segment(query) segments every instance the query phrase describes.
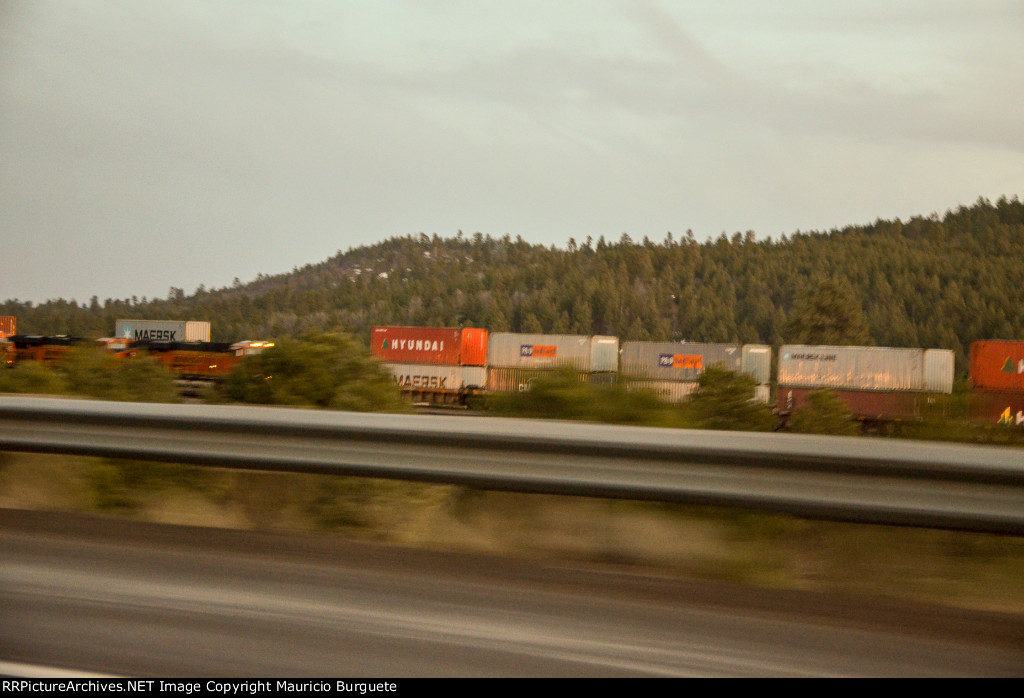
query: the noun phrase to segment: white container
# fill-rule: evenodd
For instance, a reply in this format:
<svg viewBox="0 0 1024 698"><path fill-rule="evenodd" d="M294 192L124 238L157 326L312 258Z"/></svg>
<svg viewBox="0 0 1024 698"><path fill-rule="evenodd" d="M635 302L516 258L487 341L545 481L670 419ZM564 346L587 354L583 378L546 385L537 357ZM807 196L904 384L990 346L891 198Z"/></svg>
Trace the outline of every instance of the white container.
<svg viewBox="0 0 1024 698"><path fill-rule="evenodd" d="M662 400L672 403L680 403L686 400L699 389L699 382L668 381L628 381L627 390L646 390L655 392ZM770 398L770 385L756 385L754 391L753 403L769 404Z"/></svg>
<svg viewBox="0 0 1024 698"><path fill-rule="evenodd" d="M756 383L761 386L766 386L770 383L771 375L772 348L767 345L748 344L742 347L742 372L747 374L754 378Z"/></svg>
<svg viewBox="0 0 1024 698"><path fill-rule="evenodd" d="M117 319L115 327L115 334L117 338L135 341L199 342L210 342L210 322L204 321L143 320L133 319Z"/></svg>
<svg viewBox="0 0 1024 698"><path fill-rule="evenodd" d="M471 366L455 366L424 364L383 364L393 374L396 383L402 390L430 390L444 392L454 392L471 388L486 389L487 370L485 367Z"/></svg>
<svg viewBox="0 0 1024 698"><path fill-rule="evenodd" d="M525 392L531 390L536 381L546 379L558 374L556 370L549 369L499 368L487 367L487 389L492 392ZM617 379L617 374L608 372L597 373L580 371L574 371L573 374L580 383L586 383L594 385L610 385L615 383Z"/></svg>
<svg viewBox="0 0 1024 698"><path fill-rule="evenodd" d="M765 384L755 386L755 392L753 402L764 404L770 404L770 386Z"/></svg>
<svg viewBox="0 0 1024 698"><path fill-rule="evenodd" d="M929 349L924 351L924 391L949 394L952 392L954 373L954 354L952 350L936 349Z"/></svg>
<svg viewBox="0 0 1024 698"><path fill-rule="evenodd" d="M501 333L491 333L488 344L488 365L492 368L546 369L567 366L583 372L614 372L618 370L619 346L617 337L603 336Z"/></svg>
<svg viewBox="0 0 1024 698"><path fill-rule="evenodd" d="M876 347L785 345L780 348L778 382L779 386L860 390L889 391L921 391L925 389L924 372L924 349Z"/></svg>
<svg viewBox="0 0 1024 698"><path fill-rule="evenodd" d="M699 388L698 382L665 381L635 380L627 382L627 389L638 391L643 390L654 392L660 399L670 403L679 403L684 401Z"/></svg>

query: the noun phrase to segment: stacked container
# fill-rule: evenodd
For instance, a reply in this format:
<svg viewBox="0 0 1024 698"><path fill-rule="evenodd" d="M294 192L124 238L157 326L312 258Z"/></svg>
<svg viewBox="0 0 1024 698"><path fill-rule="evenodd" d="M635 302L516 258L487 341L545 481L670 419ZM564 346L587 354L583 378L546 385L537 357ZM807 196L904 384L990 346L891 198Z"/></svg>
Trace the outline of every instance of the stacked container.
<svg viewBox="0 0 1024 698"><path fill-rule="evenodd" d="M778 373L779 411L785 415L803 405L811 391L826 388L832 390L845 402L858 419L904 419L920 417L927 411L931 395L952 393L954 358L951 350L932 349L844 346L785 345L780 348Z"/></svg>
<svg viewBox="0 0 1024 698"><path fill-rule="evenodd" d="M970 401L970 415L973 420L993 424L1024 426L1024 341L1002 340L987 340L971 343L969 368L971 392Z"/></svg>
<svg viewBox="0 0 1024 698"><path fill-rule="evenodd" d="M383 362L403 391L425 398L429 395L442 396L458 395L468 390L485 389L487 374L488 330L476 328L437 328L382 326L373 328L371 334L371 354Z"/></svg>
<svg viewBox="0 0 1024 698"><path fill-rule="evenodd" d="M717 365L730 371L747 373L753 377L757 384L755 399L762 402L768 401L771 366L771 348L765 345L714 344L698 343L644 342L623 342L620 357L620 372L631 388L653 390L668 402L680 402L697 389L700 376L708 366Z"/></svg>
<svg viewBox="0 0 1024 698"><path fill-rule="evenodd" d="M0 316L0 338L10 337L16 334L16 316Z"/></svg>
<svg viewBox="0 0 1024 698"><path fill-rule="evenodd" d="M133 341L192 342L210 342L210 322L204 321L146 320L132 319L117 319L115 326L115 337Z"/></svg>
<svg viewBox="0 0 1024 698"><path fill-rule="evenodd" d="M618 337L593 335L524 334L515 333L491 333L487 353L488 379L488 389L499 392L527 391L534 378L560 368L570 368L584 381L614 381L618 369L619 353Z"/></svg>

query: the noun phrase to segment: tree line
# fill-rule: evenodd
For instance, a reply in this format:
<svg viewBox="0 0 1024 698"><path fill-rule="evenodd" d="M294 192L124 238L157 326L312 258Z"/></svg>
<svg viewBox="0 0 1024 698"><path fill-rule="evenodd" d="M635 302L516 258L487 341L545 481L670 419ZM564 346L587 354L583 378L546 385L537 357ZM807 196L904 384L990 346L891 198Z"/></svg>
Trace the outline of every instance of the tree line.
<svg viewBox="0 0 1024 698"><path fill-rule="evenodd" d="M459 234L448 238L425 234L391 238L375 245L341 251L324 262L220 289L197 288L191 295L173 287L164 299L55 300L37 305L10 299L0 304L0 314L17 316L20 333L110 336L117 317L210 320L215 341L296 337L312 332L346 332L366 343L372 325L478 326L497 331L616 335L625 340L764 343L774 345L807 340L808 317L844 316L840 332L820 327L822 342L953 349L959 370L965 370L969 343L980 338L1024 339L1024 204L1016 197L984 200L937 215L874 222L825 232L798 232L775 239L759 239L749 231L698 243L690 230L680 236L669 233L659 242L622 235L618 240L571 239L562 247L530 244L519 238Z"/></svg>

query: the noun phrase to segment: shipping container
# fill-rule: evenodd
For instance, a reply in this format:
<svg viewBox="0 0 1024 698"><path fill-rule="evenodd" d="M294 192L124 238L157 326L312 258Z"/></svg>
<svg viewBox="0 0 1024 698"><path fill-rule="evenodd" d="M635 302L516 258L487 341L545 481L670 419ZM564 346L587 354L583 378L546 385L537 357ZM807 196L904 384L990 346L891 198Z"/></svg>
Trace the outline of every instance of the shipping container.
<svg viewBox="0 0 1024 698"><path fill-rule="evenodd" d="M772 351L770 346L749 344L742 347L742 372L751 376L759 386L766 386L771 382L772 360Z"/></svg>
<svg viewBox="0 0 1024 698"><path fill-rule="evenodd" d="M831 389L839 399L845 403L854 418L861 421L882 422L920 419L929 416L947 416L951 402L947 396L916 391L849 390ZM807 404L809 395L820 388L785 387L780 385L777 398L778 413L788 415Z"/></svg>
<svg viewBox="0 0 1024 698"><path fill-rule="evenodd" d="M471 389L486 389L487 371L486 367L470 366L450 366L426 364L401 364L385 363L385 367L393 374L396 384L403 390L461 391Z"/></svg>
<svg viewBox="0 0 1024 698"><path fill-rule="evenodd" d="M1024 391L1017 392L1005 391L992 391L976 388L969 393L969 415L972 422L984 424L1024 428Z"/></svg>
<svg viewBox="0 0 1024 698"><path fill-rule="evenodd" d="M950 394L953 387L954 369L955 359L953 350L937 349L926 349L924 353L924 382L923 389L927 392Z"/></svg>
<svg viewBox="0 0 1024 698"><path fill-rule="evenodd" d="M638 380L630 380L626 384L628 390L643 390L655 393L663 401L671 403L680 403L684 401L697 390L699 386L698 382Z"/></svg>
<svg viewBox="0 0 1024 698"><path fill-rule="evenodd" d="M556 369L516 368L500 368L487 367L487 389L492 392L524 392L530 390L536 380L555 375ZM575 371L575 375L581 383L602 384L614 384L618 378L616 373L594 373L582 371Z"/></svg>
<svg viewBox="0 0 1024 698"><path fill-rule="evenodd" d="M755 386L755 392L753 401L758 403L767 405L771 403L771 399L770 395L771 391L770 385L766 384L760 384Z"/></svg>
<svg viewBox="0 0 1024 698"><path fill-rule="evenodd" d="M645 390L656 393L662 400L671 403L681 403L687 399L699 389L699 382L630 380L626 384L628 390ZM770 385L756 385L752 402L766 405L770 403Z"/></svg>
<svg viewBox="0 0 1024 698"><path fill-rule="evenodd" d="M133 341L199 342L210 342L210 322L204 321L148 320L129 319L117 319L115 326L115 336Z"/></svg>
<svg viewBox="0 0 1024 698"><path fill-rule="evenodd" d="M926 390L924 376L924 350L904 348L838 346L783 345L780 349L778 380L780 386L877 391L921 391ZM952 386L952 368L950 364L948 385ZM937 376L933 383L942 382Z"/></svg>
<svg viewBox="0 0 1024 698"><path fill-rule="evenodd" d="M371 330L371 354L384 362L429 365L462 366L482 366L486 365L488 346L488 330L479 328L439 328L388 326L378 326Z"/></svg>
<svg viewBox="0 0 1024 698"><path fill-rule="evenodd" d="M1024 391L1024 341L998 340L986 340L972 343L970 349L969 371L971 388L1000 391Z"/></svg>
<svg viewBox="0 0 1024 698"><path fill-rule="evenodd" d="M0 337L9 337L16 334L16 316L0 316Z"/></svg>
<svg viewBox="0 0 1024 698"><path fill-rule="evenodd" d="M676 343L668 342L622 342L620 354L620 371L624 377L660 381L696 381L707 366L718 365L728 370L738 372L742 370L742 352L739 344Z"/></svg>
<svg viewBox="0 0 1024 698"><path fill-rule="evenodd" d="M604 336L502 333L491 333L488 344L487 363L490 368L545 369L560 367L570 367L582 372L618 372L619 354L618 337Z"/></svg>

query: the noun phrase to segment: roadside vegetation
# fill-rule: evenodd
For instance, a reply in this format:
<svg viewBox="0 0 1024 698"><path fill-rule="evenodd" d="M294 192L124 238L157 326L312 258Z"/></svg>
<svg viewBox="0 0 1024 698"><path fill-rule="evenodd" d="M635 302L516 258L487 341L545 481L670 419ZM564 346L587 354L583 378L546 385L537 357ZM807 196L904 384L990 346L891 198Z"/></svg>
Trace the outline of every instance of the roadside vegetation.
<svg viewBox="0 0 1024 698"><path fill-rule="evenodd" d="M370 356L368 350L349 336L333 334L310 334L298 339L282 338L271 348L242 362L221 385L211 399L254 404L299 406L352 411L408 411L412 409L402 399L391 375L381 364Z"/></svg>
<svg viewBox="0 0 1024 698"><path fill-rule="evenodd" d="M11 368L0 370L0 392L45 395L63 395L104 400L135 402L181 402L173 379L158 362L148 357L126 360L116 358L100 347L83 346L70 348L57 367L51 367L32 361L20 363Z"/></svg>

